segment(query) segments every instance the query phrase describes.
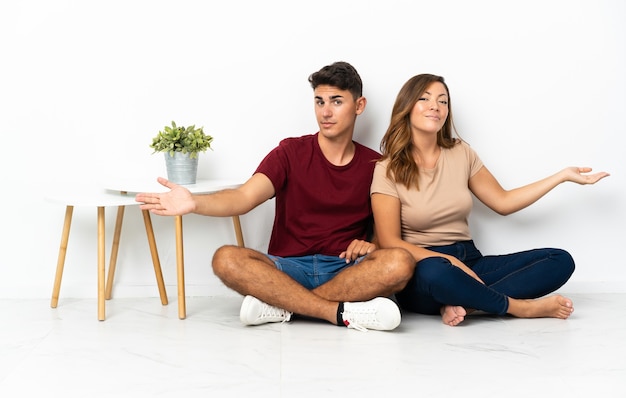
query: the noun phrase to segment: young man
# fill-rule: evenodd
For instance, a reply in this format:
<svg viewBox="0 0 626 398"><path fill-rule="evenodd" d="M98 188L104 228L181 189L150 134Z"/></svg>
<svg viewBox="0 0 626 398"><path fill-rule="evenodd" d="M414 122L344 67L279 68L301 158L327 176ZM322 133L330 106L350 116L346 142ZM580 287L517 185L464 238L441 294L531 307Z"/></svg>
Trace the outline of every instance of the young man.
<svg viewBox="0 0 626 398"><path fill-rule="evenodd" d="M403 288L413 275L415 260L403 249L376 249L376 245L367 240L373 221L369 193L375 163L380 154L352 140L356 119L365 109L367 99L362 96L362 82L356 70L349 63L337 62L311 74L309 81L314 91L315 114L319 125L319 133L284 140L266 156L250 179L237 189L229 189L210 195L193 195L185 188L159 177L159 182L171 190L165 194L143 193L136 196L142 210L149 210L156 215L180 215L190 213L212 216L230 216L244 214L275 196L275 218L267 255L251 249L228 245L219 248L213 256L213 271L225 285L245 296L240 313L241 322L248 325L288 321L294 313L361 330L392 330L400 324L401 316L398 307L389 297Z"/></svg>

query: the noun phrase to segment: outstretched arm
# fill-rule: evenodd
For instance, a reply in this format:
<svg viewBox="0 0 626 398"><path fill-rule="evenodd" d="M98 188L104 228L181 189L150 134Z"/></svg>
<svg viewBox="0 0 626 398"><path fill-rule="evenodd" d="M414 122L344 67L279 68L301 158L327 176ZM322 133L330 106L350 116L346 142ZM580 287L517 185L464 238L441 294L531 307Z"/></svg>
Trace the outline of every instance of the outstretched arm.
<svg viewBox="0 0 626 398"><path fill-rule="evenodd" d="M610 175L606 172L600 172L593 174L587 174L593 170L589 167L568 167L551 176L521 187L510 190L504 190L495 178L484 165L469 181L469 187L476 197L487 206L499 214L506 215L513 213L527 207L535 202L561 183L566 182L574 182L583 185L594 184L603 178Z"/></svg>
<svg viewBox="0 0 626 398"><path fill-rule="evenodd" d="M264 174L256 173L241 186L235 189L227 189L211 194L204 194L192 195L189 190L184 187L171 182L159 176L158 182L171 190L163 193L140 193L136 195L136 201L142 203L139 207L143 210L148 210L155 214L167 216L193 213L211 216L231 216L245 214L261 203L273 197L275 192L272 183Z"/></svg>

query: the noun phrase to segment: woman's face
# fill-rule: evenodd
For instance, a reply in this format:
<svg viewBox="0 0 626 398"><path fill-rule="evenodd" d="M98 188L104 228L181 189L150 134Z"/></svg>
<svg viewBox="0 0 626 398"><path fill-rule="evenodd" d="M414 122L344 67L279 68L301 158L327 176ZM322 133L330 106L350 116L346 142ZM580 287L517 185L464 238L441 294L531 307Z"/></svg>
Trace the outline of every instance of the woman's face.
<svg viewBox="0 0 626 398"><path fill-rule="evenodd" d="M429 134L436 134L440 131L446 120L448 115L448 94L444 85L440 82L433 82L427 88L423 94L415 104L410 114L410 121L412 133Z"/></svg>

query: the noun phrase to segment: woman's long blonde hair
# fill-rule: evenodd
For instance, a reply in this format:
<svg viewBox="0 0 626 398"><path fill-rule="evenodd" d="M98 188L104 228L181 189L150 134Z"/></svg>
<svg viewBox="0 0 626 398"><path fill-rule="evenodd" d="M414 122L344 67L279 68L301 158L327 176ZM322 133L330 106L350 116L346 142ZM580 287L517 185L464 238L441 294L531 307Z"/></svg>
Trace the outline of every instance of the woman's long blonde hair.
<svg viewBox="0 0 626 398"><path fill-rule="evenodd" d="M418 190L418 167L412 155L413 144L410 123L410 115L414 106L432 82L439 82L443 84L448 95L448 116L441 129L437 134L437 144L443 148L449 148L455 145L456 141L451 134L455 131L452 115L452 106L448 87L443 77L430 74L421 74L413 77L406 82L400 90L393 107L389 126L381 141L380 148L382 155L381 160L389 159L387 170L387 177L410 188L414 185Z"/></svg>

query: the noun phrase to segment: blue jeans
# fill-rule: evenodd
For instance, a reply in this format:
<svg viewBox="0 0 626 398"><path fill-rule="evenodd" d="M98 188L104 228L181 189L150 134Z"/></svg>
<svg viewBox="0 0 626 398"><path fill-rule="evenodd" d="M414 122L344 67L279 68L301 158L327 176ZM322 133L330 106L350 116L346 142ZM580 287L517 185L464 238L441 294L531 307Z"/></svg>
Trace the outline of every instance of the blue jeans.
<svg viewBox="0 0 626 398"><path fill-rule="evenodd" d="M443 257L429 257L418 262L413 277L404 289L395 295L403 310L425 314L439 314L442 305L456 305L500 315L506 314L508 309L508 298L529 299L541 297L556 290L567 282L576 267L570 253L560 249L550 248L537 249L504 255L495 255L483 256L471 240L444 246L427 247L431 250L456 257L474 271L485 284L480 283Z"/></svg>
<svg viewBox="0 0 626 398"><path fill-rule="evenodd" d="M272 260L277 268L286 273L292 278L308 289L311 290L327 282L340 272L348 267L359 263L365 256L360 257L355 260L348 263L343 259L336 256L332 256L317 254L298 257L280 257L267 254L267 256Z"/></svg>

